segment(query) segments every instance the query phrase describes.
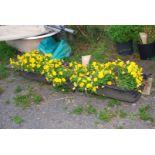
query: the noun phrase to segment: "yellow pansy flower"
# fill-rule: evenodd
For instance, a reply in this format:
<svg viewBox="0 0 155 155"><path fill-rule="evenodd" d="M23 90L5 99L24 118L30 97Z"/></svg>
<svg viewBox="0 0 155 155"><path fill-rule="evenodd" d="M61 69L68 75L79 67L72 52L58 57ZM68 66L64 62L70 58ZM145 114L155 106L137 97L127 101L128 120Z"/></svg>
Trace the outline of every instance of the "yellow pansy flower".
<svg viewBox="0 0 155 155"><path fill-rule="evenodd" d="M39 64L37 64L37 68L41 67L41 65Z"/></svg>
<svg viewBox="0 0 155 155"><path fill-rule="evenodd" d="M53 70L52 72L53 76L56 76L57 75L55 71Z"/></svg>
<svg viewBox="0 0 155 155"><path fill-rule="evenodd" d="M35 62L35 59L34 58L30 58L30 62L33 63Z"/></svg>
<svg viewBox="0 0 155 155"><path fill-rule="evenodd" d="M109 81L108 80L107 85L112 85L112 83L113 82Z"/></svg>
<svg viewBox="0 0 155 155"><path fill-rule="evenodd" d="M36 65L33 63L29 65L32 67L33 69Z"/></svg>
<svg viewBox="0 0 155 155"><path fill-rule="evenodd" d="M79 86L82 88L84 85L84 83L82 81Z"/></svg>
<svg viewBox="0 0 155 155"><path fill-rule="evenodd" d="M86 88L91 88L92 87L92 83L88 83L86 86Z"/></svg>
<svg viewBox="0 0 155 155"><path fill-rule="evenodd" d="M94 78L94 82L95 82L99 79L96 78Z"/></svg>
<svg viewBox="0 0 155 155"><path fill-rule="evenodd" d="M48 70L49 68L48 64L47 66L46 64L43 68L45 69L43 70Z"/></svg>
<svg viewBox="0 0 155 155"><path fill-rule="evenodd" d="M63 75L63 72L61 71L59 71L59 75Z"/></svg>
<svg viewBox="0 0 155 155"><path fill-rule="evenodd" d="M94 92L96 92L97 88L95 87L93 87L92 90Z"/></svg>
<svg viewBox="0 0 155 155"><path fill-rule="evenodd" d="M103 73L100 72L98 75L98 78L102 79L103 77Z"/></svg>
<svg viewBox="0 0 155 155"><path fill-rule="evenodd" d="M66 82L66 79L64 78L62 78L62 82Z"/></svg>

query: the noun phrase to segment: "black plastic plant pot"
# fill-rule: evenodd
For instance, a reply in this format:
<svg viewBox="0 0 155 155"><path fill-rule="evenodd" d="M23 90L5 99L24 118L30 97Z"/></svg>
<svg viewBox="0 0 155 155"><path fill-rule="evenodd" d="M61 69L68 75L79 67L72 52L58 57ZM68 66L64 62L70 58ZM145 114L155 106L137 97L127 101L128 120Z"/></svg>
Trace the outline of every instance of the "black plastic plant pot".
<svg viewBox="0 0 155 155"><path fill-rule="evenodd" d="M133 42L131 39L130 41L122 43L118 43L116 44L119 54L124 56L133 54Z"/></svg>
<svg viewBox="0 0 155 155"><path fill-rule="evenodd" d="M118 87L106 86L103 88L101 88L97 90L97 95L101 95L99 96L103 95L107 97L116 99L127 102L131 103L135 103L136 102L140 99L141 95L142 94L137 91L130 91L119 89Z"/></svg>
<svg viewBox="0 0 155 155"><path fill-rule="evenodd" d="M145 60L150 59L155 56L155 41L154 43L146 44L139 44L138 47L140 55L141 60Z"/></svg>

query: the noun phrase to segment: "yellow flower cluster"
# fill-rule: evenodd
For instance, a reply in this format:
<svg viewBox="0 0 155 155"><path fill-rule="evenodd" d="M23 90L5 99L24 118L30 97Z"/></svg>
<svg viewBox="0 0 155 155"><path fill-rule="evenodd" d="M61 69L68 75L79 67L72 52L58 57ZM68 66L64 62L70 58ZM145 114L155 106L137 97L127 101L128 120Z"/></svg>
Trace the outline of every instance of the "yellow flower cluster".
<svg viewBox="0 0 155 155"><path fill-rule="evenodd" d="M96 93L97 89L102 88L106 85L113 85L123 89L130 90L136 90L141 86L143 81L142 72L142 68L138 67L138 66L135 62L129 61L125 62L119 59L109 62L105 63L93 62L88 66L87 67L77 62L70 62L69 65L65 66L63 61L61 60L57 60L51 59L52 55L48 54L44 55L35 50L17 57L17 60L10 59L10 63L15 69L30 72L35 72L45 76L46 80L51 83L55 86L61 86L66 85L69 80L72 84L73 85L72 89L74 90L77 89L81 91L89 91L95 93Z"/></svg>
<svg viewBox="0 0 155 155"><path fill-rule="evenodd" d="M44 75L47 81L53 83L54 87L56 85L61 85L65 83L66 81L65 77L65 73L67 70L66 68L65 70L62 64L64 62L61 60L50 59L52 58L52 56L51 54L47 54L43 55L44 54L39 53L39 51L35 50L26 53L20 56L18 54L16 62L14 59L10 59L10 63L14 68L18 70L22 70L28 72L34 72L39 73L42 75Z"/></svg>
<svg viewBox="0 0 155 155"><path fill-rule="evenodd" d="M142 85L143 79L142 72L142 68L139 68L137 64L135 62L129 61L125 62L119 59L116 60L111 62L104 63L94 62L87 67L82 65L76 62L71 62L69 65L69 70L71 70L71 73L70 80L73 84L74 86L73 88L74 90L78 88L79 89L82 91L89 91L96 92L97 89L101 87L101 88L105 86L106 85L114 85L119 87L123 89L130 90L134 90L138 88Z"/></svg>
<svg viewBox="0 0 155 155"><path fill-rule="evenodd" d="M67 68L64 67L63 62L62 60L49 60L51 61L46 61L48 62L44 65L43 72L42 70L41 74L44 74L46 78L47 81L54 84L52 85L54 86L58 86L66 84L67 72L68 72Z"/></svg>
<svg viewBox="0 0 155 155"><path fill-rule="evenodd" d="M49 54L44 55L39 53L39 51L35 50L31 51L30 51L22 55L18 55L17 57L17 61L13 60L14 59L10 59L10 63L12 66L18 70L22 70L28 72L36 72L40 73L40 72L44 66L44 65L49 59L50 61L52 56L53 55Z"/></svg>
<svg viewBox="0 0 155 155"><path fill-rule="evenodd" d="M127 61L127 67L128 73L132 75L135 79L137 84L137 89L140 85L141 86L143 80L142 73L142 68L139 68L137 64L134 62Z"/></svg>
<svg viewBox="0 0 155 155"><path fill-rule="evenodd" d="M94 85L94 82L92 81L90 69L85 66L79 63L75 62L71 62L70 64L69 62L69 69L68 69L70 72L70 78L69 78L70 80L73 84L73 90L78 89L81 91L89 91L96 92L96 91L98 87L99 86Z"/></svg>

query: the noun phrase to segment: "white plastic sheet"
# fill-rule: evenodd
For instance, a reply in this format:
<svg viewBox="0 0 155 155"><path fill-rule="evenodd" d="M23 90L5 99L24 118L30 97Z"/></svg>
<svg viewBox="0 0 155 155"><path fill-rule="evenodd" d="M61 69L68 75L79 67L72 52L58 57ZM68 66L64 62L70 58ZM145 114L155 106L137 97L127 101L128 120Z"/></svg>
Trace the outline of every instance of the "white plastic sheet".
<svg viewBox="0 0 155 155"><path fill-rule="evenodd" d="M48 31L49 30L45 29L44 25L7 25L5 26L0 26L0 41L6 41L13 40L22 39L30 37L32 37L48 33Z"/></svg>

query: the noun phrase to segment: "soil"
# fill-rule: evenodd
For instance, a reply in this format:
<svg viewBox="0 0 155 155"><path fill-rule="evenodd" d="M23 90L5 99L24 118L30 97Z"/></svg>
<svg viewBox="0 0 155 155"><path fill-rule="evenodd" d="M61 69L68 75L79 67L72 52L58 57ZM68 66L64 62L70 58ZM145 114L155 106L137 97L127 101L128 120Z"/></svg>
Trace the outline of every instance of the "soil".
<svg viewBox="0 0 155 155"><path fill-rule="evenodd" d="M103 109L108 105L109 99L101 99L101 98L77 92L75 93L70 92L66 93L58 92L53 89L51 85L46 84L35 81L31 81L23 77L16 72L11 71L7 79L0 80L0 86L4 91L0 96L0 129L17 128L36 129L40 128L43 129L47 128L52 129L56 128L57 129L75 129L83 128L81 129L92 128L96 128L100 129L105 128L136 128L140 129L145 128L155 128L155 124L149 121L142 121L139 117L134 115L138 112L139 107L143 105L150 105L151 107L150 113L154 119L155 115L155 81L153 84L152 90L150 96L142 96L138 102L134 103L129 103L121 102L120 106L109 108L113 111L117 111L121 110L125 111L129 114L126 118L114 117L109 121L104 121L99 119L97 115L93 114L88 114L84 112L79 115L72 112L78 106L86 106L87 104L91 104L99 111ZM43 100L39 105L32 104L29 108L23 109L20 107L16 106L13 99L17 94L15 90L17 86L21 86L22 90L19 94L21 94L25 92L30 85L33 89L33 90L42 96ZM151 73L155 80L155 61L137 61L144 69L145 74ZM10 118L18 114L24 121L20 125L14 123Z"/></svg>

